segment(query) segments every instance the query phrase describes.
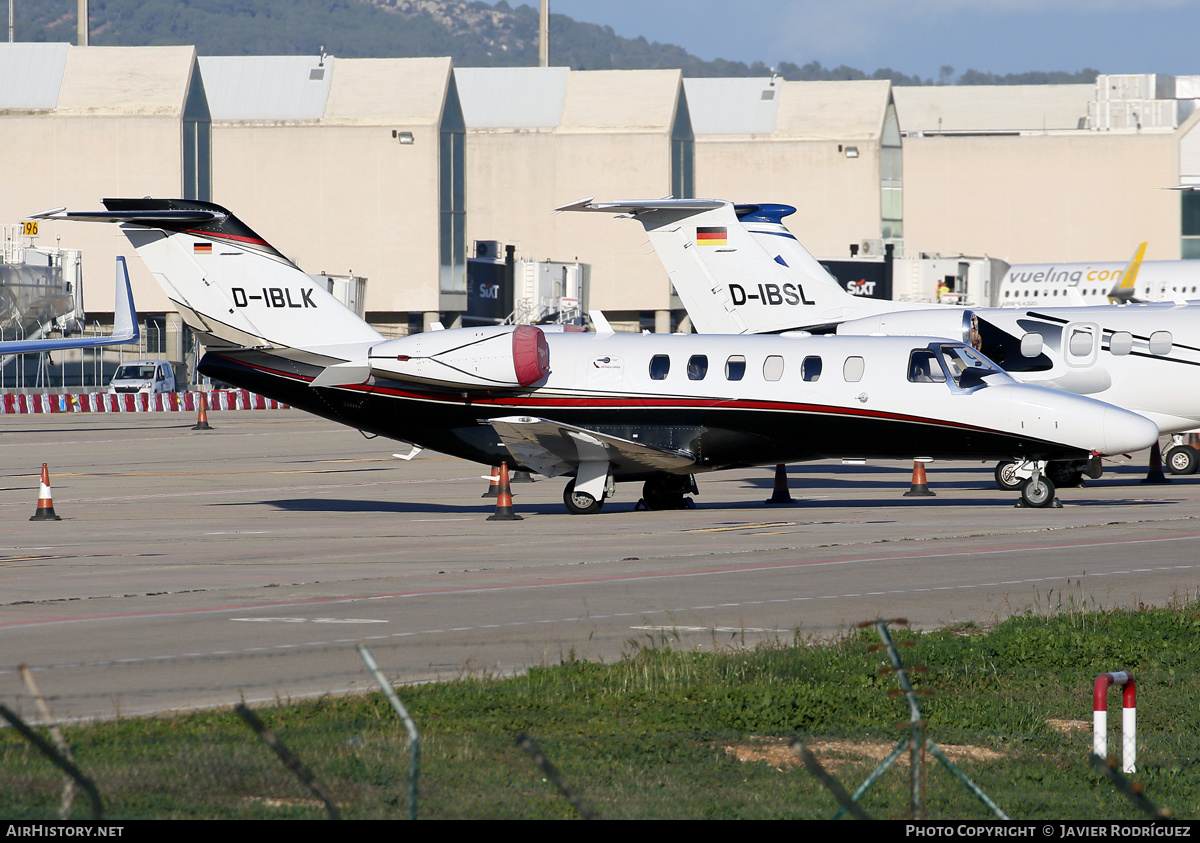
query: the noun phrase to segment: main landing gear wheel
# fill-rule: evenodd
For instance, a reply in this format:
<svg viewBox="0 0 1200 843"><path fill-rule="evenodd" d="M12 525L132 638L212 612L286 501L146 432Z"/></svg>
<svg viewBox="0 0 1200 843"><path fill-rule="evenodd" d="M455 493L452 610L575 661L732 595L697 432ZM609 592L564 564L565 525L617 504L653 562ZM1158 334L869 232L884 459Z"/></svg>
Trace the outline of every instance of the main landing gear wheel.
<svg viewBox="0 0 1200 843"><path fill-rule="evenodd" d="M1043 475L1036 480L1030 479L1023 482L1020 493L1020 500L1025 506L1035 508L1043 508L1053 505L1055 488L1050 479Z"/></svg>
<svg viewBox="0 0 1200 843"><path fill-rule="evenodd" d="M1169 473L1176 475L1194 474L1197 470L1197 451L1192 447L1185 445L1179 445L1171 448L1167 451L1163 460Z"/></svg>
<svg viewBox="0 0 1200 843"><path fill-rule="evenodd" d="M603 503L603 499L597 499L585 492L576 492L575 487L575 480L571 479L564 490L563 498L568 511L572 514L578 514L585 515L599 512Z"/></svg>
<svg viewBox="0 0 1200 843"><path fill-rule="evenodd" d="M690 476L670 476L651 478L644 483L641 502L650 510L675 510L695 507L692 501L685 496L689 493L695 491L694 482Z"/></svg>
<svg viewBox="0 0 1200 843"><path fill-rule="evenodd" d="M1061 462L1052 462L1046 467L1049 478L1057 488L1076 488L1082 485L1086 464L1072 461L1065 461Z"/></svg>
<svg viewBox="0 0 1200 843"><path fill-rule="evenodd" d="M996 467L994 474L997 485L1002 491L1016 491L1020 489L1025 480L1014 475L1018 463L1012 460L1008 460L999 463Z"/></svg>

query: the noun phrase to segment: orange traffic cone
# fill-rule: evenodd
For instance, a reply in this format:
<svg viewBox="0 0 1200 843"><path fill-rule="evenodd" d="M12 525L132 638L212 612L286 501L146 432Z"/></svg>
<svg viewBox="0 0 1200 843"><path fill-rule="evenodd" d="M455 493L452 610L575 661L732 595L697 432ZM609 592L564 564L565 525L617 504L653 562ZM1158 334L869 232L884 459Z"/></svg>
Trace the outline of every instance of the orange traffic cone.
<svg viewBox="0 0 1200 843"><path fill-rule="evenodd" d="M207 401L205 393L200 393L200 405L198 413L198 420L196 425L190 429L203 431L212 429L207 420Z"/></svg>
<svg viewBox="0 0 1200 843"><path fill-rule="evenodd" d="M506 462L502 462L499 468L499 481L496 512L487 518L488 521L515 520L523 520L523 518L513 512L509 476Z"/></svg>
<svg viewBox="0 0 1200 843"><path fill-rule="evenodd" d="M913 474L910 489L904 496L937 496L928 487L924 463L920 461L914 461Z"/></svg>
<svg viewBox="0 0 1200 843"><path fill-rule="evenodd" d="M1141 483L1152 484L1163 484L1173 482L1164 476L1161 451L1158 441L1156 440L1153 445L1151 450L1147 476L1140 481Z"/></svg>
<svg viewBox="0 0 1200 843"><path fill-rule="evenodd" d="M52 520L56 521L62 520L54 511L47 464L43 462L37 508L35 515L30 517L30 521Z"/></svg>
<svg viewBox="0 0 1200 843"><path fill-rule="evenodd" d="M788 478L785 464L777 464L775 472L774 487L772 497L764 502L769 505L788 504L795 503L794 499L790 497L788 486Z"/></svg>
<svg viewBox="0 0 1200 843"><path fill-rule="evenodd" d="M500 469L497 467L492 467L488 489L481 496L481 498L493 498L498 496L499 488L499 483Z"/></svg>

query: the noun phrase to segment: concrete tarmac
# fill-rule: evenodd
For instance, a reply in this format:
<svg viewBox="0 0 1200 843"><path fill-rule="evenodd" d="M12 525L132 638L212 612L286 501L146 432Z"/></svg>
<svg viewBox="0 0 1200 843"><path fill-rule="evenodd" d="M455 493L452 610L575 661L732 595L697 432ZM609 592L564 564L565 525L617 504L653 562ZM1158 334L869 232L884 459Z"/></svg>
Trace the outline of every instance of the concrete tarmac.
<svg viewBox="0 0 1200 843"><path fill-rule="evenodd" d="M428 452L407 463L391 456L408 448L293 411L210 413L211 432L190 431L194 419L172 414L0 416L0 701L37 719L17 666L27 662L58 719L111 717L352 691L373 686L353 647L364 641L387 673L404 683L482 672L505 674L568 657L612 659L636 646L733 647L765 639L821 638L875 617L903 617L922 628L965 622L986 624L1026 609L1047 613L1060 606L1117 607L1191 599L1200 587L1200 477L1177 477L1168 485L1144 485L1146 453L1110 464L1103 478L1080 489L1060 489L1061 509L1026 510L994 485L990 463L933 463L927 471L934 498L906 498L912 464L849 466L828 462L789 467L793 506L766 506L774 473L768 468L701 475L696 510L636 513L640 485L622 484L597 516L568 516L562 502L563 479L514 485L514 505L523 522L491 522L485 467ZM49 462L57 522L33 522L41 462Z"/></svg>

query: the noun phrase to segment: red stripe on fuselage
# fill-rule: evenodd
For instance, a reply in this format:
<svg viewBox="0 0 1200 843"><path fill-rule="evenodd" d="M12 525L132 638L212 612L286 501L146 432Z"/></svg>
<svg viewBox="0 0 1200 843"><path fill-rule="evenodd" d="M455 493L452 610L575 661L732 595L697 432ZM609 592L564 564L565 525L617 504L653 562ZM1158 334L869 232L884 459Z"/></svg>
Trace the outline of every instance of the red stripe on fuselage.
<svg viewBox="0 0 1200 843"><path fill-rule="evenodd" d="M868 409L759 400L735 399L693 398L671 396L639 397L632 396L608 398L599 397L537 396L532 395L501 397L477 394L464 398L461 394L363 385L345 385L338 388L405 399L459 405L586 409L699 409L769 411L861 417L891 420L986 432L997 432L992 429L964 423ZM309 383L313 378L226 357L222 359L282 378Z"/></svg>

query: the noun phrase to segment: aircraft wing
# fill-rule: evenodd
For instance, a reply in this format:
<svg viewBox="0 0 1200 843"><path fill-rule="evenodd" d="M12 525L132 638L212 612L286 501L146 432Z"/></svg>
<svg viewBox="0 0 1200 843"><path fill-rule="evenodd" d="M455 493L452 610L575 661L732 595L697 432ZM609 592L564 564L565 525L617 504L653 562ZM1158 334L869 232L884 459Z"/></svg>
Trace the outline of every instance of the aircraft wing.
<svg viewBox="0 0 1200 843"><path fill-rule="evenodd" d="M542 418L522 416L512 416L481 420L492 427L516 460L543 475L553 477L573 472L583 463L606 462L616 469L684 473L695 464L695 457L687 451L654 447L580 427Z"/></svg>
<svg viewBox="0 0 1200 843"><path fill-rule="evenodd" d="M87 338L81 337L56 339L0 341L0 355L42 352L70 349L98 347L135 342L140 338L140 331L134 304L129 277L124 257L119 255L116 259L116 276L113 333L107 336Z"/></svg>

